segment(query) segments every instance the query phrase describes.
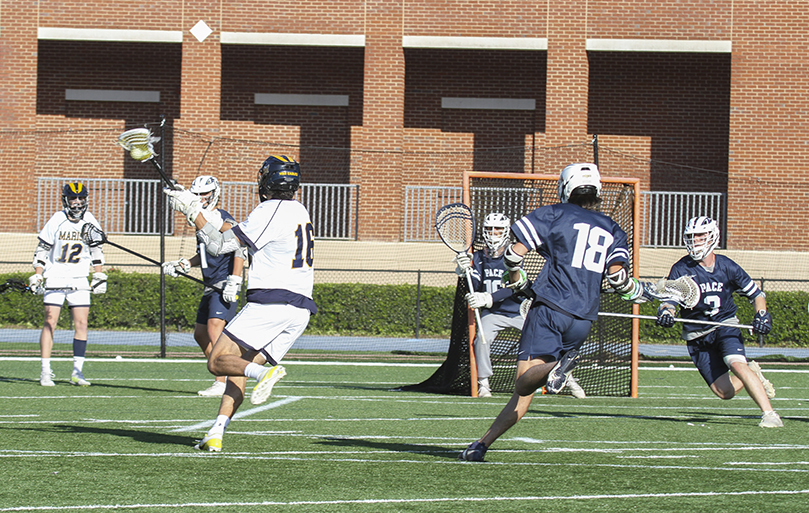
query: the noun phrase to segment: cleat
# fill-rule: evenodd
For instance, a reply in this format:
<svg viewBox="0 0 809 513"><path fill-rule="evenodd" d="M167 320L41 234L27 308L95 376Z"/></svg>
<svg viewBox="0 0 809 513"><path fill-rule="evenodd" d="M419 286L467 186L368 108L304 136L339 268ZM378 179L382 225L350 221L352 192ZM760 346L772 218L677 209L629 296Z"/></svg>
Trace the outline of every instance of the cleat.
<svg viewBox="0 0 809 513"><path fill-rule="evenodd" d="M219 397L223 396L226 386L226 382L215 381L211 386L203 390L198 391L198 396L209 397Z"/></svg>
<svg viewBox="0 0 809 513"><path fill-rule="evenodd" d="M459 455L459 459L467 461L478 462L483 462L486 453L488 449L484 443L479 441L476 441L471 444Z"/></svg>
<svg viewBox="0 0 809 513"><path fill-rule="evenodd" d="M762 413L760 424L759 422L759 427L766 428L772 428L783 427L783 422L778 413L774 411L770 411Z"/></svg>
<svg viewBox="0 0 809 513"><path fill-rule="evenodd" d="M478 393L478 397L492 397L492 395L491 390L487 387L483 386L479 386Z"/></svg>
<svg viewBox="0 0 809 513"><path fill-rule="evenodd" d="M576 349L572 349L564 354L564 355L552 369L548 375L547 382L544 388L548 394L558 394L565 386L571 373L580 357L579 353Z"/></svg>
<svg viewBox="0 0 809 513"><path fill-rule="evenodd" d="M72 385L83 386L89 386L92 384L85 379L82 373L74 370L71 375L70 381Z"/></svg>
<svg viewBox="0 0 809 513"><path fill-rule="evenodd" d="M586 398L586 394L582 387L578 383L576 379L570 376L568 380L566 385L570 392L573 397L580 399Z"/></svg>
<svg viewBox="0 0 809 513"><path fill-rule="evenodd" d="M770 381L764 377L759 364L755 361L752 360L748 362L748 366L756 375L761 382L765 390L767 397L771 399L775 397L776 395L774 387Z"/></svg>
<svg viewBox="0 0 809 513"><path fill-rule="evenodd" d="M55 386L53 379L56 375L50 371L42 371L40 377L40 386L46 386L50 387Z"/></svg>
<svg viewBox="0 0 809 513"><path fill-rule="evenodd" d="M250 400L251 404L256 405L264 403L268 399L271 394L272 389L274 385L283 378L286 374L284 367L277 365L265 371L265 373L255 386L251 394Z"/></svg>
<svg viewBox="0 0 809 513"><path fill-rule="evenodd" d="M222 448L222 434L207 434L203 439L198 441L194 448L204 451L213 452L221 452Z"/></svg>

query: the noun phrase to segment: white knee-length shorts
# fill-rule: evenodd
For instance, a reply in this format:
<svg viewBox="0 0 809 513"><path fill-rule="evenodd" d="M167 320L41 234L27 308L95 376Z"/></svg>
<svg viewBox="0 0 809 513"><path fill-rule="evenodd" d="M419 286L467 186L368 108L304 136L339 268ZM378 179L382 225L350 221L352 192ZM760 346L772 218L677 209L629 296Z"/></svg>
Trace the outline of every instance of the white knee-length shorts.
<svg viewBox="0 0 809 513"><path fill-rule="evenodd" d="M274 365L279 363L308 325L310 314L309 310L286 304L269 304L247 303L226 326L224 332L235 342L247 350L255 350L261 352L270 364Z"/></svg>

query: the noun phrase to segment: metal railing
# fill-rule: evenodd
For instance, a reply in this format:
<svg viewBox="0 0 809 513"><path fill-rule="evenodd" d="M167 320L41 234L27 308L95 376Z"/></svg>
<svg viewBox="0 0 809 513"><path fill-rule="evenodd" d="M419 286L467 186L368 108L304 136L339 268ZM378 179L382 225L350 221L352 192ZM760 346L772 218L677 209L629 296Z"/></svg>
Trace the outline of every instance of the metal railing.
<svg viewBox="0 0 809 513"><path fill-rule="evenodd" d="M666 192L654 191L641 193L641 216L643 227L641 242L642 246L651 247L682 247L682 233L688 220L693 216L704 215L714 218L719 224L720 228L724 231L726 219L726 193L678 192ZM435 212L442 206L449 203L462 201L462 187L405 186L404 242L431 242L440 240L434 228ZM534 199L529 195L538 193L532 190L504 189L502 194L495 195L485 194L490 189L481 187L479 192L474 188L470 191L473 204L477 204L476 197L496 197L496 202L480 206L482 211L510 212L511 201L521 204Z"/></svg>
<svg viewBox="0 0 809 513"><path fill-rule="evenodd" d="M146 234L159 234L158 201L163 200L166 217L166 234L173 234L175 213L168 208L166 198L162 193L163 183L159 180L63 178L39 178L37 184L37 232L41 229L54 212L62 210L61 193L63 187L67 182L82 181L90 191L90 209L107 233ZM309 210L315 229L315 237L326 239L357 239L358 186L347 184L301 184L297 197ZM256 182L221 182L222 191L220 207L226 210L237 220L243 220L258 203Z"/></svg>

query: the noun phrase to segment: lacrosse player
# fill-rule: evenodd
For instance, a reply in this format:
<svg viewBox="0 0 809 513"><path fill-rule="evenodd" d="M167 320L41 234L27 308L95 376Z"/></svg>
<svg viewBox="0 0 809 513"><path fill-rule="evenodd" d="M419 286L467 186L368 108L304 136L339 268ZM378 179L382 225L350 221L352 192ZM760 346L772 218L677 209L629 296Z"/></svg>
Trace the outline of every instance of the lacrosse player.
<svg viewBox="0 0 809 513"><path fill-rule="evenodd" d="M513 289L504 286L503 277L506 271L503 261L503 255L506 248L510 243L510 220L505 214L492 212L484 219L482 230L485 248L470 255L464 252L456 254L455 261L457 265L455 272L465 278L467 269L471 269L471 276L473 291L468 293L465 298L470 308L481 308L481 324L474 345L478 382L478 397L492 397L489 379L493 374L490 353L490 346L499 332L509 327L519 330L523 328L523 318L520 314L521 299L514 296ZM572 378L567 384L576 397L585 397L584 392Z"/></svg>
<svg viewBox="0 0 809 513"><path fill-rule="evenodd" d="M104 294L107 287L107 275L102 272L104 257L101 246L91 247L85 244L81 236L81 228L88 222L100 229L100 225L92 213L88 212L88 190L82 182L70 182L63 187L61 199L64 209L53 214L39 234L33 261L35 272L29 279L29 289L36 294L44 294L44 326L40 335L41 363L40 386L54 386L54 375L50 365L54 334L63 304L67 301L72 317L74 329L73 350L73 368L70 379L71 385L90 386L90 382L85 379L83 372L87 343L87 328L91 294ZM93 270L91 282L88 287L88 276L91 266Z"/></svg>
<svg viewBox="0 0 809 513"><path fill-rule="evenodd" d="M191 191L163 190L173 199L171 207L183 213L195 223L208 254L215 256L247 248L250 256L247 303L227 326L215 344L207 366L215 376L228 376L226 389L221 401L218 415L211 428L195 447L207 451L221 451L224 432L244 398L247 377L258 380L249 399L252 404L262 404L270 396L273 385L287 374L279 363L308 324L310 316L317 311L312 299L313 281L313 229L308 210L293 197L300 184L300 166L296 161L285 156L269 156L259 170L258 187L261 203L240 223L222 233L201 214L201 202ZM271 367L263 367L268 361Z"/></svg>
<svg viewBox="0 0 809 513"><path fill-rule="evenodd" d="M558 183L559 203L538 208L515 223L510 229L518 241L504 251L504 263L509 273L507 286L515 290L515 294L534 298L525 319L519 347L514 394L483 437L469 445L458 457L464 461L483 461L486 452L493 442L521 419L527 411L536 390L544 384L548 393L557 393L564 387L579 356L578 350L588 335L592 322L597 319L602 280L605 273L609 284L628 301L643 301L643 285L629 275L627 264L629 257L626 234L614 220L598 211L601 187L600 176L596 164L570 164L562 170ZM546 262L532 285L521 267L524 257L532 249L545 256Z"/></svg>
<svg viewBox="0 0 809 513"><path fill-rule="evenodd" d="M163 274L178 278L178 272L187 273L194 267L201 267L203 279L206 285L198 308L194 334L194 338L208 359L215 342L219 337L225 326L236 314L238 303L238 294L242 281L242 268L246 254L241 255L242 258L236 259L236 253L228 253L217 256L207 256L204 243L200 241L197 253L190 259L183 258L163 263ZM218 180L214 176L204 175L195 178L188 190L198 197L202 207L201 215L217 229L225 231L236 225L235 219L225 210L216 208L221 192ZM222 397L226 386L226 376L217 376L211 386L198 392L199 396L214 397ZM200 240L200 232L196 236Z"/></svg>
<svg viewBox="0 0 809 513"><path fill-rule="evenodd" d="M669 277L690 276L698 283L701 295L699 303L692 309L681 308L680 317L693 320L732 323L738 323L737 309L732 296L735 291L743 294L753 303L756 311L752 325L753 332L765 335L772 329L772 318L767 309L765 294L739 265L725 256L715 254L714 249L719 245L720 233L716 220L701 216L689 220L684 231L683 238L688 254L675 263L670 270ZM681 336L687 343L688 352L703 378L715 395L722 399L732 399L743 387L761 410L762 416L758 426L768 428L784 426L781 418L772 408L769 398L775 398L775 390L771 382L764 377L757 362L747 361L740 329L735 327L709 326L684 322ZM659 307L656 324L668 328L674 325L676 304L664 300Z"/></svg>

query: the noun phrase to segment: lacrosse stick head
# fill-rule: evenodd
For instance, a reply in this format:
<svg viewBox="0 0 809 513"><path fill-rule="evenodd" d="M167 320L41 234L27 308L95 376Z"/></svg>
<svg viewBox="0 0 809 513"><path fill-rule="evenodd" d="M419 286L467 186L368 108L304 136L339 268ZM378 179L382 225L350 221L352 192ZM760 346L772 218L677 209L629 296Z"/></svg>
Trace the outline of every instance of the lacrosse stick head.
<svg viewBox="0 0 809 513"><path fill-rule="evenodd" d="M17 279L9 279L4 283L0 285L0 292L4 292L7 290L30 291L29 287L24 281Z"/></svg>
<svg viewBox="0 0 809 513"><path fill-rule="evenodd" d="M152 135L149 129L143 128L137 128L128 130L118 136L118 144L123 148L128 151L133 159L143 162L155 157L155 153L153 144L161 139Z"/></svg>
<svg viewBox="0 0 809 513"><path fill-rule="evenodd" d="M471 210L468 206L462 203L454 203L443 206L439 209L436 215L435 227L442 241L451 249L458 253L467 252L472 245L475 239L475 220Z"/></svg>
<svg viewBox="0 0 809 513"><path fill-rule="evenodd" d="M107 239L103 231L91 223L85 223L82 227L80 233L82 239L89 247L96 247L105 243Z"/></svg>
<svg viewBox="0 0 809 513"><path fill-rule="evenodd" d="M689 276L683 276L675 280L668 280L664 278L657 282L656 287L655 295L658 299L663 300L676 301L682 306L688 309L694 308L700 300L700 291L698 286L694 279Z"/></svg>

